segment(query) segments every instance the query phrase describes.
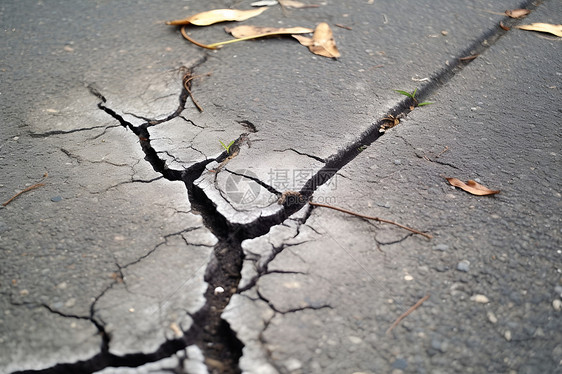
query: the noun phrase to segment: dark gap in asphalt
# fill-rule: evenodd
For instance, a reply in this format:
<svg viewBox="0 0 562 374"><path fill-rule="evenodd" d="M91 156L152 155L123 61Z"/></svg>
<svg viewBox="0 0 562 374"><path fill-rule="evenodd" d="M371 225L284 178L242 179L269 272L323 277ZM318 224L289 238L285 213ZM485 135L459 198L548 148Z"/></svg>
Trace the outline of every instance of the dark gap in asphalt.
<svg viewBox="0 0 562 374"><path fill-rule="evenodd" d="M75 367L83 370L89 367L103 368L108 366L136 367L169 357L192 344L196 344L203 352L210 373L241 373L238 364L244 346L221 315L233 295L238 289L244 255L241 245L242 241L266 234L270 228L283 222L288 216L283 212L269 216L261 216L256 221L244 224L233 224L218 212L216 205L206 194L203 189L194 183L203 173L211 162L215 162L219 164L215 172L219 172L224 165L241 151L241 146L248 141L248 134L244 133L239 136L228 150L223 152L216 158L207 159L193 164L184 170L170 169L151 144L149 128L179 117L184 108L189 94L184 86L180 92L178 108L171 114L160 120L146 118L143 124L135 126L114 110L106 106L107 100L97 89L90 85L90 92L100 99L98 107L120 123L120 125L137 135L146 159L154 170L168 180L184 182L193 212L201 216L205 226L219 239L213 250L213 256L205 271L205 281L209 284L205 294L206 303L202 308L192 315L193 323L189 329L184 332L184 337L168 341L152 354L143 354L116 356L109 353L109 337L102 345L102 352L89 360L72 364L61 364L49 369L56 373ZM238 121L250 130L256 131L254 125L247 121ZM101 335L107 337L102 324L96 323ZM269 190L268 186L257 179L251 178ZM218 287L224 288L224 292L215 292ZM213 364L222 363L219 367ZM279 191L271 191L279 195Z"/></svg>
<svg viewBox="0 0 562 374"><path fill-rule="evenodd" d="M209 285L205 293L206 304L192 316L193 324L184 334L184 338L176 339L176 344L165 343L155 354L140 356L124 356L122 360L109 361L104 357L101 361L107 362L110 366L127 366L136 367L168 357L194 343L202 350L210 373L239 373L238 361L242 354L243 345L237 338L226 321L221 318L222 312L230 300L231 295L235 292L239 281L243 256L241 246L244 230L232 228L224 217L217 213L215 205L194 182L202 175L209 163L214 162L222 163L232 156L229 152L224 152L218 157L195 163L185 170L176 170L168 168L165 162L151 144L149 128L178 117L184 109L189 93L183 86L179 98L179 106L173 113L160 120L148 119L141 126L134 126L106 105L107 99L96 90L90 87L91 92L101 100L97 106L118 121L124 127L132 131L138 138L145 157L155 171L171 181L183 181L186 187L188 198L194 212L200 214L206 227L219 239L213 251L213 258L206 269L205 280ZM241 144L245 141L247 134L242 134L231 147L230 153L238 152ZM219 361L225 366L217 367L212 365ZM225 292L219 293L214 291L221 286ZM126 365L122 363L126 359L133 360ZM107 351L105 357L112 357ZM101 360L98 356L91 360Z"/></svg>
<svg viewBox="0 0 562 374"><path fill-rule="evenodd" d="M383 118L374 123L353 142L337 153L327 159L324 167L317 172L301 189L299 199L294 199L285 206L289 215L299 210L305 203L311 199L314 191L333 177L336 173L360 154L364 148L372 144L385 133L380 128L389 121ZM460 52L459 56L432 76L429 82L418 89L415 97L417 101L422 102L428 99L430 95L443 87L457 74L474 60L461 60L462 57L479 55L491 47L504 35L509 32L501 28L499 24L486 31L476 40ZM385 117L391 115L397 118L404 118L412 111L411 107L414 103L411 98L406 98L389 110ZM520 3L519 8L534 11L543 1L525 0ZM521 22L521 19L512 19L506 15L502 21L505 26L512 27Z"/></svg>

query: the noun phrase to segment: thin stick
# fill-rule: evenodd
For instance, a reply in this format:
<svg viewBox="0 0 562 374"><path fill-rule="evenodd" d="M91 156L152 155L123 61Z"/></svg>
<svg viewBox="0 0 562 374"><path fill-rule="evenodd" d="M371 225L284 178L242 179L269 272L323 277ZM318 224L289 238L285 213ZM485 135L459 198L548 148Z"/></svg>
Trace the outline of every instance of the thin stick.
<svg viewBox="0 0 562 374"><path fill-rule="evenodd" d="M38 183L28 187L17 193L8 200L1 205L6 206L15 199L22 194L37 188L41 187L45 185L44 183ZM45 173L43 177L43 179L47 178L48 177L48 173Z"/></svg>
<svg viewBox="0 0 562 374"><path fill-rule="evenodd" d="M444 146L446 147L434 158L438 158L450 149L449 148L448 146Z"/></svg>
<svg viewBox="0 0 562 374"><path fill-rule="evenodd" d="M347 26L342 24L335 24L335 26L348 30L352 30L352 27Z"/></svg>
<svg viewBox="0 0 562 374"><path fill-rule="evenodd" d="M194 98L189 86L189 84L193 79L205 76L209 76L211 73L195 76L190 76L189 72L185 75L184 76L183 81L183 85L192 100L193 103L200 112L203 112L203 109Z"/></svg>
<svg viewBox="0 0 562 374"><path fill-rule="evenodd" d="M410 314L428 299L429 299L430 296L431 295L427 294L422 298L414 305L404 313L395 320L395 321L389 328L386 332L386 334L389 334L391 330L395 328L402 320Z"/></svg>
<svg viewBox="0 0 562 374"><path fill-rule="evenodd" d="M474 54L476 55L472 55L459 58L459 61L468 61L476 59L479 55L480 54Z"/></svg>
<svg viewBox="0 0 562 374"><path fill-rule="evenodd" d="M423 236L429 239L433 238L431 234L424 233L415 229L402 225L396 222L376 217L369 216L357 213L341 208L337 207L313 202L309 202L309 204L314 206L323 207L335 210L352 215L362 218L391 224L399 227L409 231Z"/></svg>

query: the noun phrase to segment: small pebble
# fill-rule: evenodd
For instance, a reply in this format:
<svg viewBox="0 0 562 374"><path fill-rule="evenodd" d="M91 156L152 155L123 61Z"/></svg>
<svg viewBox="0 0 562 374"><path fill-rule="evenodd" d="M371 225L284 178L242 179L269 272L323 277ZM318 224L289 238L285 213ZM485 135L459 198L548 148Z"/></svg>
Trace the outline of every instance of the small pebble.
<svg viewBox="0 0 562 374"><path fill-rule="evenodd" d="M298 370L302 368L302 363L298 360L294 358L289 358L291 359L286 360L284 364L285 364L286 369L287 369L290 371L294 371Z"/></svg>
<svg viewBox="0 0 562 374"><path fill-rule="evenodd" d="M464 272L468 272L470 268L470 262L467 260L461 260L457 265L457 270Z"/></svg>
<svg viewBox="0 0 562 374"><path fill-rule="evenodd" d="M512 335L510 331L508 330L504 333L504 337L508 342L511 341Z"/></svg>
<svg viewBox="0 0 562 374"><path fill-rule="evenodd" d="M489 321L493 324L497 323L497 318L494 313L490 312L488 312L487 315Z"/></svg>
<svg viewBox="0 0 562 374"><path fill-rule="evenodd" d="M62 200L62 197L60 196L54 196L56 197L52 197L51 200L53 202L58 202Z"/></svg>
<svg viewBox="0 0 562 374"><path fill-rule="evenodd" d="M484 295L478 294L471 296L470 300L474 301L478 303L482 303L484 304L489 303L489 299Z"/></svg>
<svg viewBox="0 0 562 374"><path fill-rule="evenodd" d="M562 297L562 286L555 286L555 289L554 289L557 294L561 297Z"/></svg>
<svg viewBox="0 0 562 374"><path fill-rule="evenodd" d="M544 337L545 335L545 334L541 327L538 327L535 331L533 335L535 337Z"/></svg>
<svg viewBox="0 0 562 374"><path fill-rule="evenodd" d="M406 360L401 358L398 358L393 362L392 367L392 368L401 370L405 370L406 369L408 365Z"/></svg>
<svg viewBox="0 0 562 374"><path fill-rule="evenodd" d="M449 247L447 244L438 244L433 247L433 250L442 251L446 251L450 248Z"/></svg>
<svg viewBox="0 0 562 374"><path fill-rule="evenodd" d="M409 275L405 275L404 278L406 281L410 281L414 279L411 275L407 274Z"/></svg>
<svg viewBox="0 0 562 374"><path fill-rule="evenodd" d="M394 159L394 164L396 165L400 165L402 163L400 159L396 159L395 161Z"/></svg>
<svg viewBox="0 0 562 374"><path fill-rule="evenodd" d="M553 308L557 311L561 311L562 309L562 301L559 299L554 299L552 303Z"/></svg>
<svg viewBox="0 0 562 374"><path fill-rule="evenodd" d="M448 345L447 342L444 341L442 342L436 339L432 339L431 343L431 347L436 350L442 353L445 353L447 350Z"/></svg>
<svg viewBox="0 0 562 374"><path fill-rule="evenodd" d="M220 287L216 287L214 291L214 293L215 295L220 294L224 292L224 288L219 286Z"/></svg>

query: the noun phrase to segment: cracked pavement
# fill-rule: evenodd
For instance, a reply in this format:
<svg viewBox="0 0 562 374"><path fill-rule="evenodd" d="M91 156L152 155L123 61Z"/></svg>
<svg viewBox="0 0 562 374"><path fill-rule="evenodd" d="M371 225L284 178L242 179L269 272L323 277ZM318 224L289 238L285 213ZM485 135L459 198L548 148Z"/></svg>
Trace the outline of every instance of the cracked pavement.
<svg viewBox="0 0 562 374"><path fill-rule="evenodd" d="M0 372L16 373L344 373L557 372L562 370L562 278L561 175L560 38L497 26L536 22L559 23L562 6L559 1L401 1L323 2L319 8L283 11L277 6L244 23L310 27L322 21L347 25L351 30L333 27L341 59L319 58L289 39L254 40L207 52L189 44L162 21L214 8L248 8L250 2L120 2L88 1L66 6L51 0L0 5L3 26L1 74L0 194L4 200L43 179L44 186L25 193L0 209ZM399 228L307 204L308 199L403 223L434 236L431 240ZM447 185L448 176L478 181L502 192L494 197L476 197ZM221 25L191 30L198 40L225 40ZM435 104L414 109L394 89L413 91L417 87L419 100ZM522 7L533 10L525 20L507 20L502 11ZM393 322L426 294L430 298L389 332ZM401 118L398 126L379 132L389 114ZM189 89L204 111L197 110L184 85L186 74L192 77ZM470 61L458 60L474 53L479 57Z"/></svg>

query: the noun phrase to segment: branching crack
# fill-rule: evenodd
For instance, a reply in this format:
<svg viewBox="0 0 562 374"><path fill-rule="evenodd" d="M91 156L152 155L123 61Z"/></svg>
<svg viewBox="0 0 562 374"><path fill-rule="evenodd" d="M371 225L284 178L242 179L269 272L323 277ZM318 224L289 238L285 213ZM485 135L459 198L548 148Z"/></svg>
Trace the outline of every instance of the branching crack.
<svg viewBox="0 0 562 374"><path fill-rule="evenodd" d="M262 301L266 302L269 307L276 313L283 315L287 314L294 313L306 310L314 310L329 309L333 309L332 305L327 304L315 305L309 305L300 307L292 308L285 310L281 310L274 305L271 301L260 293L259 289L256 291L258 296Z"/></svg>
<svg viewBox="0 0 562 374"><path fill-rule="evenodd" d="M226 373L239 373L238 360L242 353L242 345L226 321L221 318L221 314L233 294L243 290L238 290L244 256L241 245L243 240L263 235L272 227L280 224L307 204L318 187L324 184L363 150L384 134L379 131L386 120L382 118L372 125L353 142L327 159L300 152L292 148L286 149L311 158L325 165L305 183L301 190L299 199L287 199L280 212L267 216L262 215L253 222L240 224L230 222L218 212L215 204L194 181L200 177L209 163L217 161L222 167L240 151L240 146L249 140L246 133L239 137L229 150L222 153L219 157L194 163L185 170L170 169L152 146L150 140L150 128L178 117L182 118L194 126L204 128L181 116L189 96L190 86L183 83L179 98L178 107L170 114L160 119L153 119L131 114L145 123L135 126L107 105L107 100L93 85L89 85L90 92L99 99L98 108L103 111L137 136L146 161L150 163L154 170L169 181L184 181L193 211L201 215L206 226L219 239L213 250L214 257L207 267L205 280L209 285L205 294L206 304L192 316L194 322L181 338L168 340L152 353L139 353L117 356L109 352L110 337L105 331L103 322L95 317L95 304L117 281L113 283L92 303L89 319L99 330L103 341L100 353L90 359L70 364L61 364L39 371L28 371L47 373L78 372L91 373L109 367L136 367L168 357L192 344L199 346L207 358L223 362ZM417 99L422 101L445 84L466 65L471 62L458 60L437 72L429 82L417 91ZM490 30L460 53L462 55L479 53L494 44L504 33L496 28ZM277 315L309 310L317 310L333 307L328 304L298 307L282 311L256 290L260 299L267 303ZM397 117L404 117L411 111L409 99L405 99L387 112ZM267 271L267 265L286 245L273 249L272 257L267 259L260 269L262 274ZM250 132L257 132L256 126L247 120L238 122ZM257 179L252 179L274 194L280 193ZM534 8L531 0L526 0L520 7ZM34 136L41 137L59 134L54 131ZM309 208L296 234L311 213ZM88 128L71 130L64 133L92 130ZM222 287L226 292L214 293L216 287ZM208 367L213 372L219 372L214 368ZM107 129L107 125L98 127ZM184 68L190 73L192 69ZM265 331L271 319L266 324Z"/></svg>

